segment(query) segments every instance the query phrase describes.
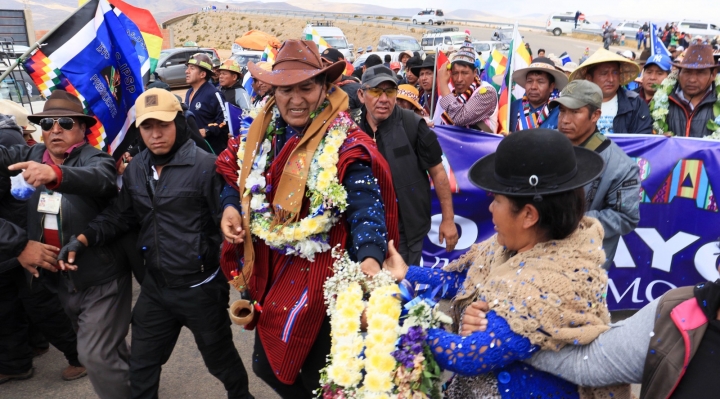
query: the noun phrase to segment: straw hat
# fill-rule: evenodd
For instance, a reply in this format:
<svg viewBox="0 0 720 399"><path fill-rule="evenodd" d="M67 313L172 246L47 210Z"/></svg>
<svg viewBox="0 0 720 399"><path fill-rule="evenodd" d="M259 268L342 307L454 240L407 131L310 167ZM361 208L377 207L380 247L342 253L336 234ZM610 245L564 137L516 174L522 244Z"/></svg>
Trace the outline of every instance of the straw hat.
<svg viewBox="0 0 720 399"><path fill-rule="evenodd" d="M22 128L24 133L31 133L36 131L36 128L30 124L28 117L29 113L23 106L13 101L6 99L0 99L0 114L11 116L15 117L15 123Z"/></svg>
<svg viewBox="0 0 720 399"><path fill-rule="evenodd" d="M550 59L543 57L536 57L528 67L519 69L512 73L512 80L524 89L527 78L527 74L530 72L543 72L551 75L554 79L555 86L558 90L562 90L568 83L568 78L564 73L556 69L555 64Z"/></svg>
<svg viewBox="0 0 720 399"><path fill-rule="evenodd" d="M570 76L569 80L586 79L588 69L593 66L609 62L617 62L620 67L620 85L623 86L633 81L640 74L640 68L638 64L620 55L604 49L599 49L579 66Z"/></svg>
<svg viewBox="0 0 720 399"><path fill-rule="evenodd" d="M403 84L398 86L397 98L405 100L409 102L419 111L423 111L423 107L419 103L419 92L417 88L412 85L407 84Z"/></svg>
<svg viewBox="0 0 720 399"><path fill-rule="evenodd" d="M328 82L333 82L339 78L345 69L345 63L335 63L328 66L324 67L317 45L313 41L299 40L286 40L278 52L275 62L270 72L252 62L248 63L248 69L254 78L258 80L277 87L290 86L297 84L326 72Z"/></svg>

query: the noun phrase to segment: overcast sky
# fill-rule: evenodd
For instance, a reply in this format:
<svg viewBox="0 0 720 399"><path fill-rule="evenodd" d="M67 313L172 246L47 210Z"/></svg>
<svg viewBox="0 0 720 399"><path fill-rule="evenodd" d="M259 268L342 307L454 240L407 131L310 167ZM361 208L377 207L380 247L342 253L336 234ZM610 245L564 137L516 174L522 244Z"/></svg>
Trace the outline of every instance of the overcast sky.
<svg viewBox="0 0 720 399"><path fill-rule="evenodd" d="M548 14L558 12L581 11L585 13L588 19L592 21L592 15L608 15L618 18L634 19L638 20L653 19L660 21L666 21L684 19L694 19L705 20L709 18L711 23L720 24L720 7L716 1L710 0L608 0L583 2L575 0L551 0L547 1L529 0L504 0L500 1L454 0L447 1L431 0L395 0L391 2L384 0L322 0L324 1L342 3L357 3L370 4L396 8L427 7L440 7L449 11L457 9L472 9L486 12L492 14L508 16L518 16L530 14Z"/></svg>

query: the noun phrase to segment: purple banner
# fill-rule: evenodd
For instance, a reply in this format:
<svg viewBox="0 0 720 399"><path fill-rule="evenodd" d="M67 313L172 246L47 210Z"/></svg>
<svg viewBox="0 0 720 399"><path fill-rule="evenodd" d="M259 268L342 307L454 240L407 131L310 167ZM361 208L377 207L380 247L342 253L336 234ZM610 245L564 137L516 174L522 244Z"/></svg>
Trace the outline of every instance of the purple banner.
<svg viewBox="0 0 720 399"><path fill-rule="evenodd" d="M670 289L719 278L717 269L720 228L720 217L713 190L720 187L720 142L710 140L642 135L616 135L610 138L639 164L642 184L640 211L640 222L636 230L622 237L609 276L607 299L611 310L640 308ZM455 251L448 253L438 242L438 229L441 219L439 202L433 195L432 214L433 226L424 243L423 262L425 266L442 266L466 252L471 245L494 235L492 219L488 208L492 200L486 193L472 185L467 179L467 172L474 162L495 149L502 137L461 128L441 126L434 128L444 152L444 163L450 179L456 221L460 235Z"/></svg>

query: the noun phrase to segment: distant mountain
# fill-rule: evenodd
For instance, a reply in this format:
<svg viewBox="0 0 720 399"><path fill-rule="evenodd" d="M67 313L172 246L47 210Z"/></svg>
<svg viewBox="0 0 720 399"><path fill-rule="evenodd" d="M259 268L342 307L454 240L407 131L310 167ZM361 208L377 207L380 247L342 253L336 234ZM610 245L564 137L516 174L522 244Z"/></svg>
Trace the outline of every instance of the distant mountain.
<svg viewBox="0 0 720 399"><path fill-rule="evenodd" d="M318 2L310 2L298 0L292 0L287 3L280 3L281 4L287 4L302 9L316 11L343 13L374 14L390 16L409 17L418 13L422 8L392 8L365 4L353 3L341 3L317 1ZM236 3L241 6L249 3ZM279 3L269 3L274 5Z"/></svg>

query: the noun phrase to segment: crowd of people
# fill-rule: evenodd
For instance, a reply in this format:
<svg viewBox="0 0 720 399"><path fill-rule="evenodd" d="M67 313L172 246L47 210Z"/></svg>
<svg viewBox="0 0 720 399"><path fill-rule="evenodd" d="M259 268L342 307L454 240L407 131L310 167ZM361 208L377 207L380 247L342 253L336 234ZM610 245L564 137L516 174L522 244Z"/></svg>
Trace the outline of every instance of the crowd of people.
<svg viewBox="0 0 720 399"><path fill-rule="evenodd" d="M678 61L656 54L642 64L601 48L571 72L549 57L539 56L510 77L526 94L511 103L508 129L496 152L479 160L467 173L471 182L494 196L490 210L497 233L442 269L419 267L424 237L431 233L431 181L442 211L437 240L450 252L458 242L452 195L435 124L500 134L498 91L482 78L474 48L466 43L439 67L434 57L404 52L396 63L372 53L361 68L350 71L342 53L330 47L321 53L312 41L287 40L273 62L250 63L246 72L233 60L215 63L203 53L187 61L185 100L173 95L162 82L153 83L135 102L137 142L117 161L85 141L85 131L97 121L84 113L80 99L59 89L52 92L40 113L31 114L7 100L0 104L0 383L33 377L32 358L53 345L67 357L62 379L73 380L87 375L99 398L157 398L162 366L168 361L183 326L190 330L209 372L223 383L229 398L250 398L247 371L232 340L231 319L256 332L250 370L284 398L314 398L333 338L322 290L334 263L331 248L342 247L370 279L385 268L399 281L450 287L443 294L452 301L453 330L431 329L427 340L440 367L456 373L444 394L449 398L506 398L504 386L516 396L631 398L629 383L643 383L641 397L710 398L719 386L714 373L720 341L720 281L670 291L619 326L610 327L606 300L607 274L621 237L639 225L640 182L638 165L613 142L612 133L712 136L708 121L717 119L716 75L711 44L691 43ZM231 135L222 108L226 100L255 117L244 136ZM672 76L662 132L650 106L662 106L657 94ZM252 304L245 314L228 313L231 286ZM10 177L18 175L35 190L26 199L12 196ZM242 86L245 73L253 78L253 97ZM42 141L34 143L31 122L41 127ZM132 308L132 278L141 286ZM582 362L589 355L611 359L606 362ZM678 326L681 316L692 323ZM636 91L627 87L639 79Z"/></svg>

